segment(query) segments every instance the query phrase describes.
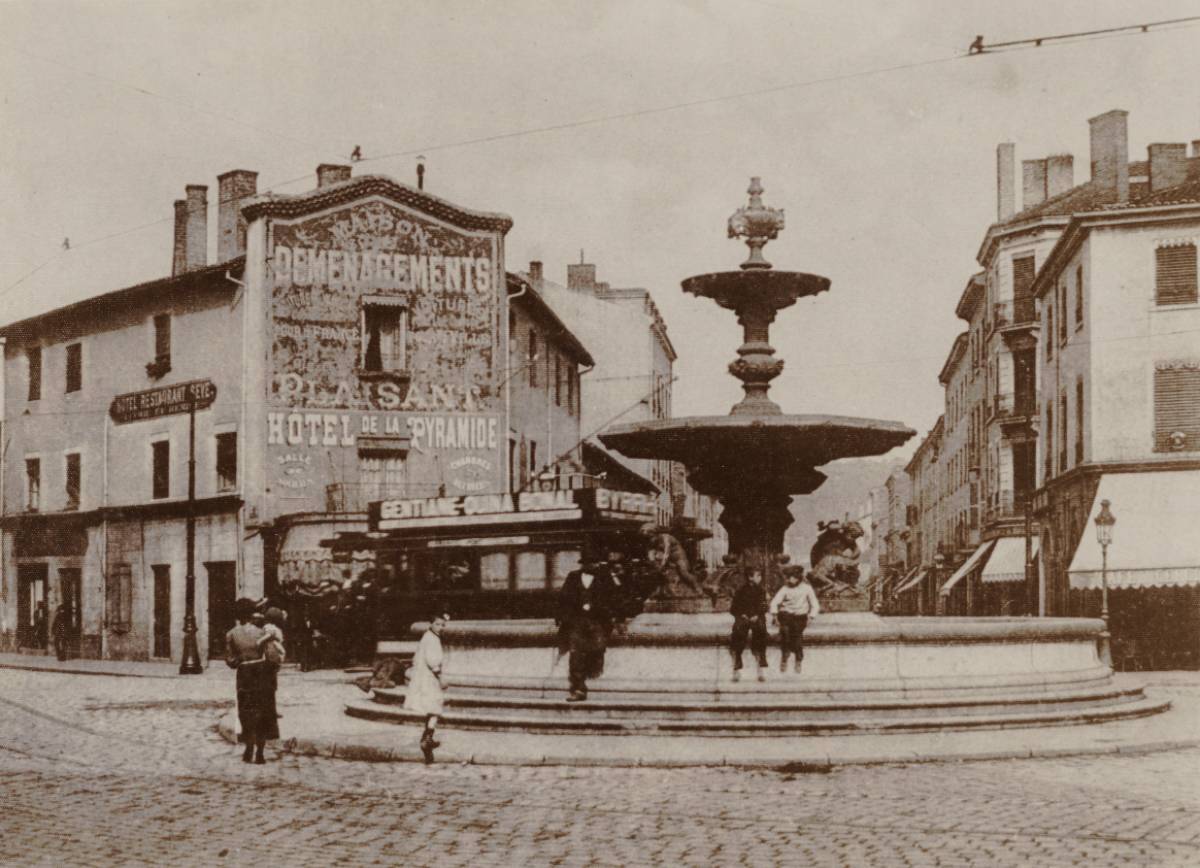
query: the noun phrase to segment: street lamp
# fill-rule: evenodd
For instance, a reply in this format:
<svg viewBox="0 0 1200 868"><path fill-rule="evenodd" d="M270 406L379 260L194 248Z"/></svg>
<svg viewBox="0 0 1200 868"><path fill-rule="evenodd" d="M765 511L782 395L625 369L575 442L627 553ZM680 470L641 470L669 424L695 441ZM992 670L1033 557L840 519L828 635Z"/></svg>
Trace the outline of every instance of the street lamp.
<svg viewBox="0 0 1200 868"><path fill-rule="evenodd" d="M1102 550L1102 568L1101 572L1102 590L1102 605L1101 618L1104 624L1103 630L1100 636L1100 655L1102 662L1111 667L1111 656L1109 622L1107 571L1107 548L1112 543L1113 531L1116 519L1110 509L1110 501L1106 499L1101 501L1101 510L1094 520L1097 534L1097 538Z"/></svg>
<svg viewBox="0 0 1200 868"><path fill-rule="evenodd" d="M932 581L932 595L934 602L934 610L933 614L937 614L936 610L938 603L939 593L938 593L942 575L946 559L944 552L942 543L938 543L937 549L933 558ZM925 586L929 586L928 580Z"/></svg>

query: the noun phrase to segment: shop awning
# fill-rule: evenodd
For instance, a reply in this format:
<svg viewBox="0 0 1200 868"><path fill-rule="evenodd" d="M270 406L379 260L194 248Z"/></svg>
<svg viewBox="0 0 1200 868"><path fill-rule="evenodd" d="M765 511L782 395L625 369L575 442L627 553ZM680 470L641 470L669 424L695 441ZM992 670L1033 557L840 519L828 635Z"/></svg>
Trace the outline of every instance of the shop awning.
<svg viewBox="0 0 1200 868"><path fill-rule="evenodd" d="M1108 548L1107 580L1109 588L1200 585L1200 474L1200 470L1167 470L1103 475L1068 572L1071 587L1078 589L1100 588L1101 584L1102 551L1096 536L1094 521L1102 500L1110 500L1110 509L1116 518L1112 542Z"/></svg>
<svg viewBox="0 0 1200 868"><path fill-rule="evenodd" d="M971 555L941 587L940 594L948 595L955 585L974 570L987 556L993 547L993 541L989 541L979 545Z"/></svg>
<svg viewBox="0 0 1200 868"><path fill-rule="evenodd" d="M982 581L992 583L1025 581L1025 537L1004 537L997 540L995 547L982 572ZM1036 559L1039 549L1039 538L1034 537L1032 541L1032 554Z"/></svg>
<svg viewBox="0 0 1200 868"><path fill-rule="evenodd" d="M925 577L928 572L928 568L923 569L919 566L911 571L900 585L893 593L897 595L916 587Z"/></svg>

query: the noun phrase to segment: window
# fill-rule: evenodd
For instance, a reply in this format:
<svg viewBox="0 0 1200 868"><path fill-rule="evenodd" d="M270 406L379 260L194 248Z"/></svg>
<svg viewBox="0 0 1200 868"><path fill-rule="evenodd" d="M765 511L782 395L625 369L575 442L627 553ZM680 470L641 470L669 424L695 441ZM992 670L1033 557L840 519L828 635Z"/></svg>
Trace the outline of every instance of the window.
<svg viewBox="0 0 1200 868"><path fill-rule="evenodd" d="M1059 314L1059 339L1060 345L1066 345L1068 330L1067 305L1067 288L1065 283L1059 285L1058 290Z"/></svg>
<svg viewBox="0 0 1200 868"><path fill-rule="evenodd" d="M551 575L552 585L556 589L562 586L567 575L572 571L580 567L581 554L579 549L563 549L552 553L552 571Z"/></svg>
<svg viewBox="0 0 1200 868"><path fill-rule="evenodd" d="M65 391L69 393L79 391L82 386L82 346L79 342L66 346L66 376Z"/></svg>
<svg viewBox="0 0 1200 868"><path fill-rule="evenodd" d="M545 552L540 551L525 551L517 553L516 590L538 590L546 588L547 573Z"/></svg>
<svg viewBox="0 0 1200 868"><path fill-rule="evenodd" d="M388 372L404 370L406 363L405 351L406 309L396 303L398 299L373 297L363 302L361 343L362 349L361 369L370 372Z"/></svg>
<svg viewBox="0 0 1200 868"><path fill-rule="evenodd" d="M1045 355L1047 360L1053 359L1054 333L1054 311L1055 299L1051 297L1047 297L1045 311L1046 315L1045 338Z"/></svg>
<svg viewBox="0 0 1200 868"><path fill-rule="evenodd" d="M1054 432L1053 421L1053 402L1047 401L1045 408L1045 435L1043 451L1044 463L1043 481L1047 481L1053 477Z"/></svg>
<svg viewBox="0 0 1200 868"><path fill-rule="evenodd" d="M555 372L554 399L556 405L562 406L563 384L563 372L561 356L556 354L554 362Z"/></svg>
<svg viewBox="0 0 1200 868"><path fill-rule="evenodd" d="M507 552L490 552L482 555L480 559L480 590L509 590L509 556Z"/></svg>
<svg viewBox="0 0 1200 868"><path fill-rule="evenodd" d="M1075 328L1077 331L1082 328L1084 317L1084 295L1083 272L1082 264L1076 267L1075 276Z"/></svg>
<svg viewBox="0 0 1200 868"><path fill-rule="evenodd" d="M234 491L237 486L237 432L224 432L216 434L216 459L217 491L221 492Z"/></svg>
<svg viewBox="0 0 1200 868"><path fill-rule="evenodd" d="M42 372L42 348L38 346L27 348L28 376L28 387L27 400L32 401L40 400L41 396Z"/></svg>
<svg viewBox="0 0 1200 868"><path fill-rule="evenodd" d="M1058 441L1059 453L1058 464L1060 472L1065 472L1068 467L1068 399L1065 391L1060 393L1059 404L1059 432Z"/></svg>
<svg viewBox="0 0 1200 868"><path fill-rule="evenodd" d="M128 632L131 626L132 592L132 571L129 563L119 563L110 567L107 586L107 622L110 630L117 632Z"/></svg>
<svg viewBox="0 0 1200 868"><path fill-rule="evenodd" d="M171 319L170 314L156 314L153 319L154 335L154 347L155 361L169 363L171 354Z"/></svg>
<svg viewBox="0 0 1200 868"><path fill-rule="evenodd" d="M1155 451L1200 451L1200 362L1160 362L1156 367L1154 379Z"/></svg>
<svg viewBox="0 0 1200 868"><path fill-rule="evenodd" d="M170 496L170 440L160 440L152 443L152 499L163 499Z"/></svg>
<svg viewBox="0 0 1200 868"><path fill-rule="evenodd" d="M1159 305L1182 304L1193 304L1198 302L1197 275L1197 248L1195 242L1160 246L1156 250L1156 300Z"/></svg>
<svg viewBox="0 0 1200 868"><path fill-rule="evenodd" d="M66 509L75 510L79 508L81 497L81 455L77 452L65 454L65 479Z"/></svg>
<svg viewBox="0 0 1200 868"><path fill-rule="evenodd" d="M538 386L537 367L538 353L537 344L538 346L537 334L531 329L529 333L528 352L527 362L529 369L529 386L534 387Z"/></svg>
<svg viewBox="0 0 1200 868"><path fill-rule="evenodd" d="M25 459L26 477L26 509L34 513L40 509L40 495L41 477L40 458L30 457Z"/></svg>
<svg viewBox="0 0 1200 868"><path fill-rule="evenodd" d="M574 413L576 410L576 384L577 372L574 363L569 363L567 370L567 405L568 411Z"/></svg>
<svg viewBox="0 0 1200 868"><path fill-rule="evenodd" d="M1078 378L1076 386L1076 409L1075 452L1074 460L1076 467L1083 462L1084 454L1084 385L1083 378Z"/></svg>
<svg viewBox="0 0 1200 868"><path fill-rule="evenodd" d="M1035 256L1025 256L1013 259L1013 293L1014 301L1013 322L1027 322L1033 320L1033 300L1031 292L1035 274Z"/></svg>

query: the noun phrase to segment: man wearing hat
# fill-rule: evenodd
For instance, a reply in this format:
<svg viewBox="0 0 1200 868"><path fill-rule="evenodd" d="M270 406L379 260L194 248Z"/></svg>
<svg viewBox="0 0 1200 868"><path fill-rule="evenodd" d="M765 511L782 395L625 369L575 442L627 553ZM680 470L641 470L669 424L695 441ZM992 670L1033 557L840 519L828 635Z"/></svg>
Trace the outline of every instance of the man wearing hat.
<svg viewBox="0 0 1200 868"><path fill-rule="evenodd" d="M569 653L569 703L587 700L587 680L602 675L606 649L614 618L620 617L621 600L619 587L608 566L600 561L598 550L594 545L585 550L582 568L569 572L559 593L559 611L558 615L560 650Z"/></svg>

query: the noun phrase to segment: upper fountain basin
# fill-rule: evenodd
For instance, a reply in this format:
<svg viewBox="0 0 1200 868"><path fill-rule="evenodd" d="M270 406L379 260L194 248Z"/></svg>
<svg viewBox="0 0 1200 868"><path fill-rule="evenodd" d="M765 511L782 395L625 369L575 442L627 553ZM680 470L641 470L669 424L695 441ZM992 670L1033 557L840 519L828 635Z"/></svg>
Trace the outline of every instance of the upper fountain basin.
<svg viewBox="0 0 1200 868"><path fill-rule="evenodd" d="M815 295L829 290L830 280L823 276L804 273L769 269L747 270L708 273L687 278L681 283L684 291L698 296L711 298L723 307L735 311L747 303L765 304L776 311L794 304L798 298Z"/></svg>

